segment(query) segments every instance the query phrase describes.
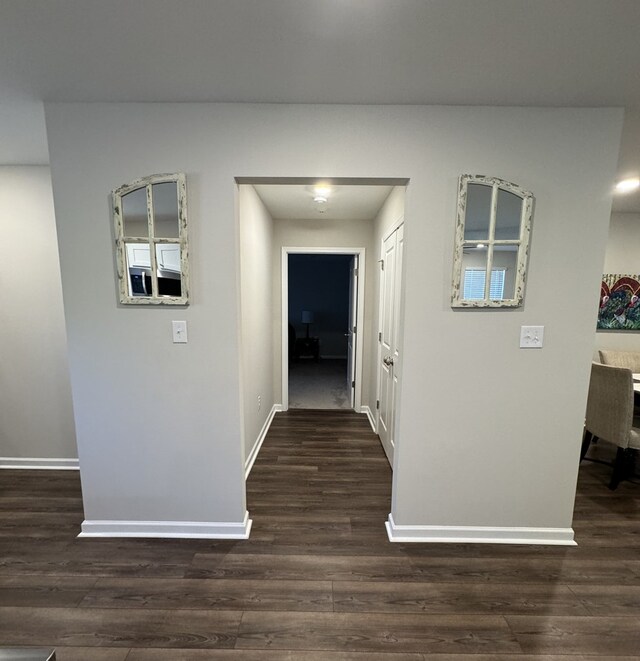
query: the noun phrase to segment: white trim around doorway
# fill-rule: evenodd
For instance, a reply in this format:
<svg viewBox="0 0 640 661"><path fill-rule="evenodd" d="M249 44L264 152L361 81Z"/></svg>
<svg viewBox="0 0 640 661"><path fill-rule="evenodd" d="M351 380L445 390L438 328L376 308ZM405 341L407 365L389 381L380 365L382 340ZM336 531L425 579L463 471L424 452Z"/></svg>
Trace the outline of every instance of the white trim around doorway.
<svg viewBox="0 0 640 661"><path fill-rule="evenodd" d="M366 251L364 247L295 247L283 246L281 261L281 333L282 393L282 410L287 412L289 399L288 358L288 254L295 254L358 255L358 282L356 326L357 330L356 349L356 359L354 403L354 410L360 412L361 407L363 346L364 314L365 268Z"/></svg>

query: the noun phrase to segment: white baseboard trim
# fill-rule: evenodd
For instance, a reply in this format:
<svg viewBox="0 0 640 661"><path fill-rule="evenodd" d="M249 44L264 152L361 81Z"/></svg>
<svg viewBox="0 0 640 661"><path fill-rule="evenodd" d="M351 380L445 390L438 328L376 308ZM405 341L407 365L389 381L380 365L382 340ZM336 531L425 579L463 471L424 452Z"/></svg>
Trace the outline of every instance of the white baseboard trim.
<svg viewBox="0 0 640 661"><path fill-rule="evenodd" d="M79 460L76 458L32 458L0 457L0 469L15 469L48 470L79 470Z"/></svg>
<svg viewBox="0 0 640 661"><path fill-rule="evenodd" d="M77 537L124 538L174 538L197 539L248 539L252 524L247 511L242 522L193 522L171 521L134 521L102 520L86 520L82 523L81 532Z"/></svg>
<svg viewBox="0 0 640 661"><path fill-rule="evenodd" d="M247 479L267 434L275 414L283 410L282 404L274 404L259 434L258 438L245 462L245 479Z"/></svg>
<svg viewBox="0 0 640 661"><path fill-rule="evenodd" d="M390 513L388 520L385 524L389 540L393 542L462 543L487 543L576 546L574 539L574 532L572 528L544 528L508 527L445 526L411 525L399 525L394 522L393 517Z"/></svg>
<svg viewBox="0 0 640 661"><path fill-rule="evenodd" d="M375 434L376 432L376 424L375 419L369 406L364 405L360 407L360 412L366 414L372 429Z"/></svg>

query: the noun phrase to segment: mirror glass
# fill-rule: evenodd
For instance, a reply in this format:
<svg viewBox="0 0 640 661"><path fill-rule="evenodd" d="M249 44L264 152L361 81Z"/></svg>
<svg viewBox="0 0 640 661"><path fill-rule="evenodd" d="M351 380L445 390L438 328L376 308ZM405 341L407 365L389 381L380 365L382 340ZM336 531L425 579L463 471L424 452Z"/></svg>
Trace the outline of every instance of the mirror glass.
<svg viewBox="0 0 640 661"><path fill-rule="evenodd" d="M513 245L494 246L492 270L492 290L489 297L493 300L506 300L513 299L515 295L515 284L517 271L518 247ZM494 280L496 288L493 292Z"/></svg>
<svg viewBox="0 0 640 661"><path fill-rule="evenodd" d="M128 280L127 284L130 297L152 296L152 286L150 256L150 249L148 244L140 243L126 243L126 257Z"/></svg>
<svg viewBox="0 0 640 661"><path fill-rule="evenodd" d="M516 307L523 304L528 246L532 217L533 195L517 185L497 178L477 175L461 175L457 210L453 278L451 303L453 308Z"/></svg>
<svg viewBox="0 0 640 661"><path fill-rule="evenodd" d="M179 230L178 194L176 182L164 182L152 185L152 191L154 218L154 235L158 238L179 238Z"/></svg>
<svg viewBox="0 0 640 661"><path fill-rule="evenodd" d="M470 247L464 251L462 262L462 298L469 301L480 300L484 300L487 262L487 248L480 248Z"/></svg>
<svg viewBox="0 0 640 661"><path fill-rule="evenodd" d="M510 300L514 298L517 268L518 248L514 245L494 246L489 294L489 300L494 301ZM487 265L487 248L465 248L462 261L462 272L461 295L464 301L480 301L485 299L485 289Z"/></svg>
<svg viewBox="0 0 640 661"><path fill-rule="evenodd" d="M487 239L489 234L491 209L492 187L481 184L468 184L467 190L466 213L464 235L465 241L469 241Z"/></svg>
<svg viewBox="0 0 640 661"><path fill-rule="evenodd" d="M122 304L146 305L150 304L175 305L189 305L189 276L188 251L186 179L184 173L151 175L124 185L112 192L119 298Z"/></svg>
<svg viewBox="0 0 640 661"><path fill-rule="evenodd" d="M518 240L520 235L520 225L523 201L519 196L499 188L498 192L496 216L495 237L496 240Z"/></svg>
<svg viewBox="0 0 640 661"><path fill-rule="evenodd" d="M122 208L122 216L124 235L128 237L148 237L147 197L146 192L146 188L143 187L132 191L122 196L121 200Z"/></svg>
<svg viewBox="0 0 640 661"><path fill-rule="evenodd" d="M156 245L156 257L158 284L158 292L160 296L181 296L181 259L180 244L176 243L160 243Z"/></svg>

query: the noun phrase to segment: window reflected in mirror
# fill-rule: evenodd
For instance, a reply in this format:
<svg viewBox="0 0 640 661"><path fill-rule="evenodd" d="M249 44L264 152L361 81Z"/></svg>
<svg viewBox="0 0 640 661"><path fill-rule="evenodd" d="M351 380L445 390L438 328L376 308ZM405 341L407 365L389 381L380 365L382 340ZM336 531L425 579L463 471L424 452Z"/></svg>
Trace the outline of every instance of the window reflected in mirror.
<svg viewBox="0 0 640 661"><path fill-rule="evenodd" d="M491 177L464 175L460 179L459 186L452 296L452 307L516 307L523 303L529 238L531 228L533 195L515 184Z"/></svg>
<svg viewBox="0 0 640 661"><path fill-rule="evenodd" d="M120 295L120 302L126 304L188 304L188 266L186 200L186 184L184 175L180 174L150 176L121 187L113 192L114 215Z"/></svg>

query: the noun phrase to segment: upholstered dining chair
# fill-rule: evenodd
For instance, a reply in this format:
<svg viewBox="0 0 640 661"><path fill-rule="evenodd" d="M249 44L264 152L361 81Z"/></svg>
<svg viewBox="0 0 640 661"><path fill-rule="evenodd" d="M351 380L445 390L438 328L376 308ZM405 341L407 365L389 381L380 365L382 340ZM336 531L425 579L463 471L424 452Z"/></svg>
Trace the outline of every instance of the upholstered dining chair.
<svg viewBox="0 0 640 661"><path fill-rule="evenodd" d="M587 405L585 429L581 453L581 461L585 456L594 436L618 446L609 488L613 490L632 472L636 451L640 449L640 427L634 427L634 402L632 373L630 369L600 364L594 362L592 366ZM636 423L640 425L638 418Z"/></svg>
<svg viewBox="0 0 640 661"><path fill-rule="evenodd" d="M618 367L623 367L628 369L633 373L640 373L640 352L636 351L606 350L603 349L598 352L602 364Z"/></svg>

